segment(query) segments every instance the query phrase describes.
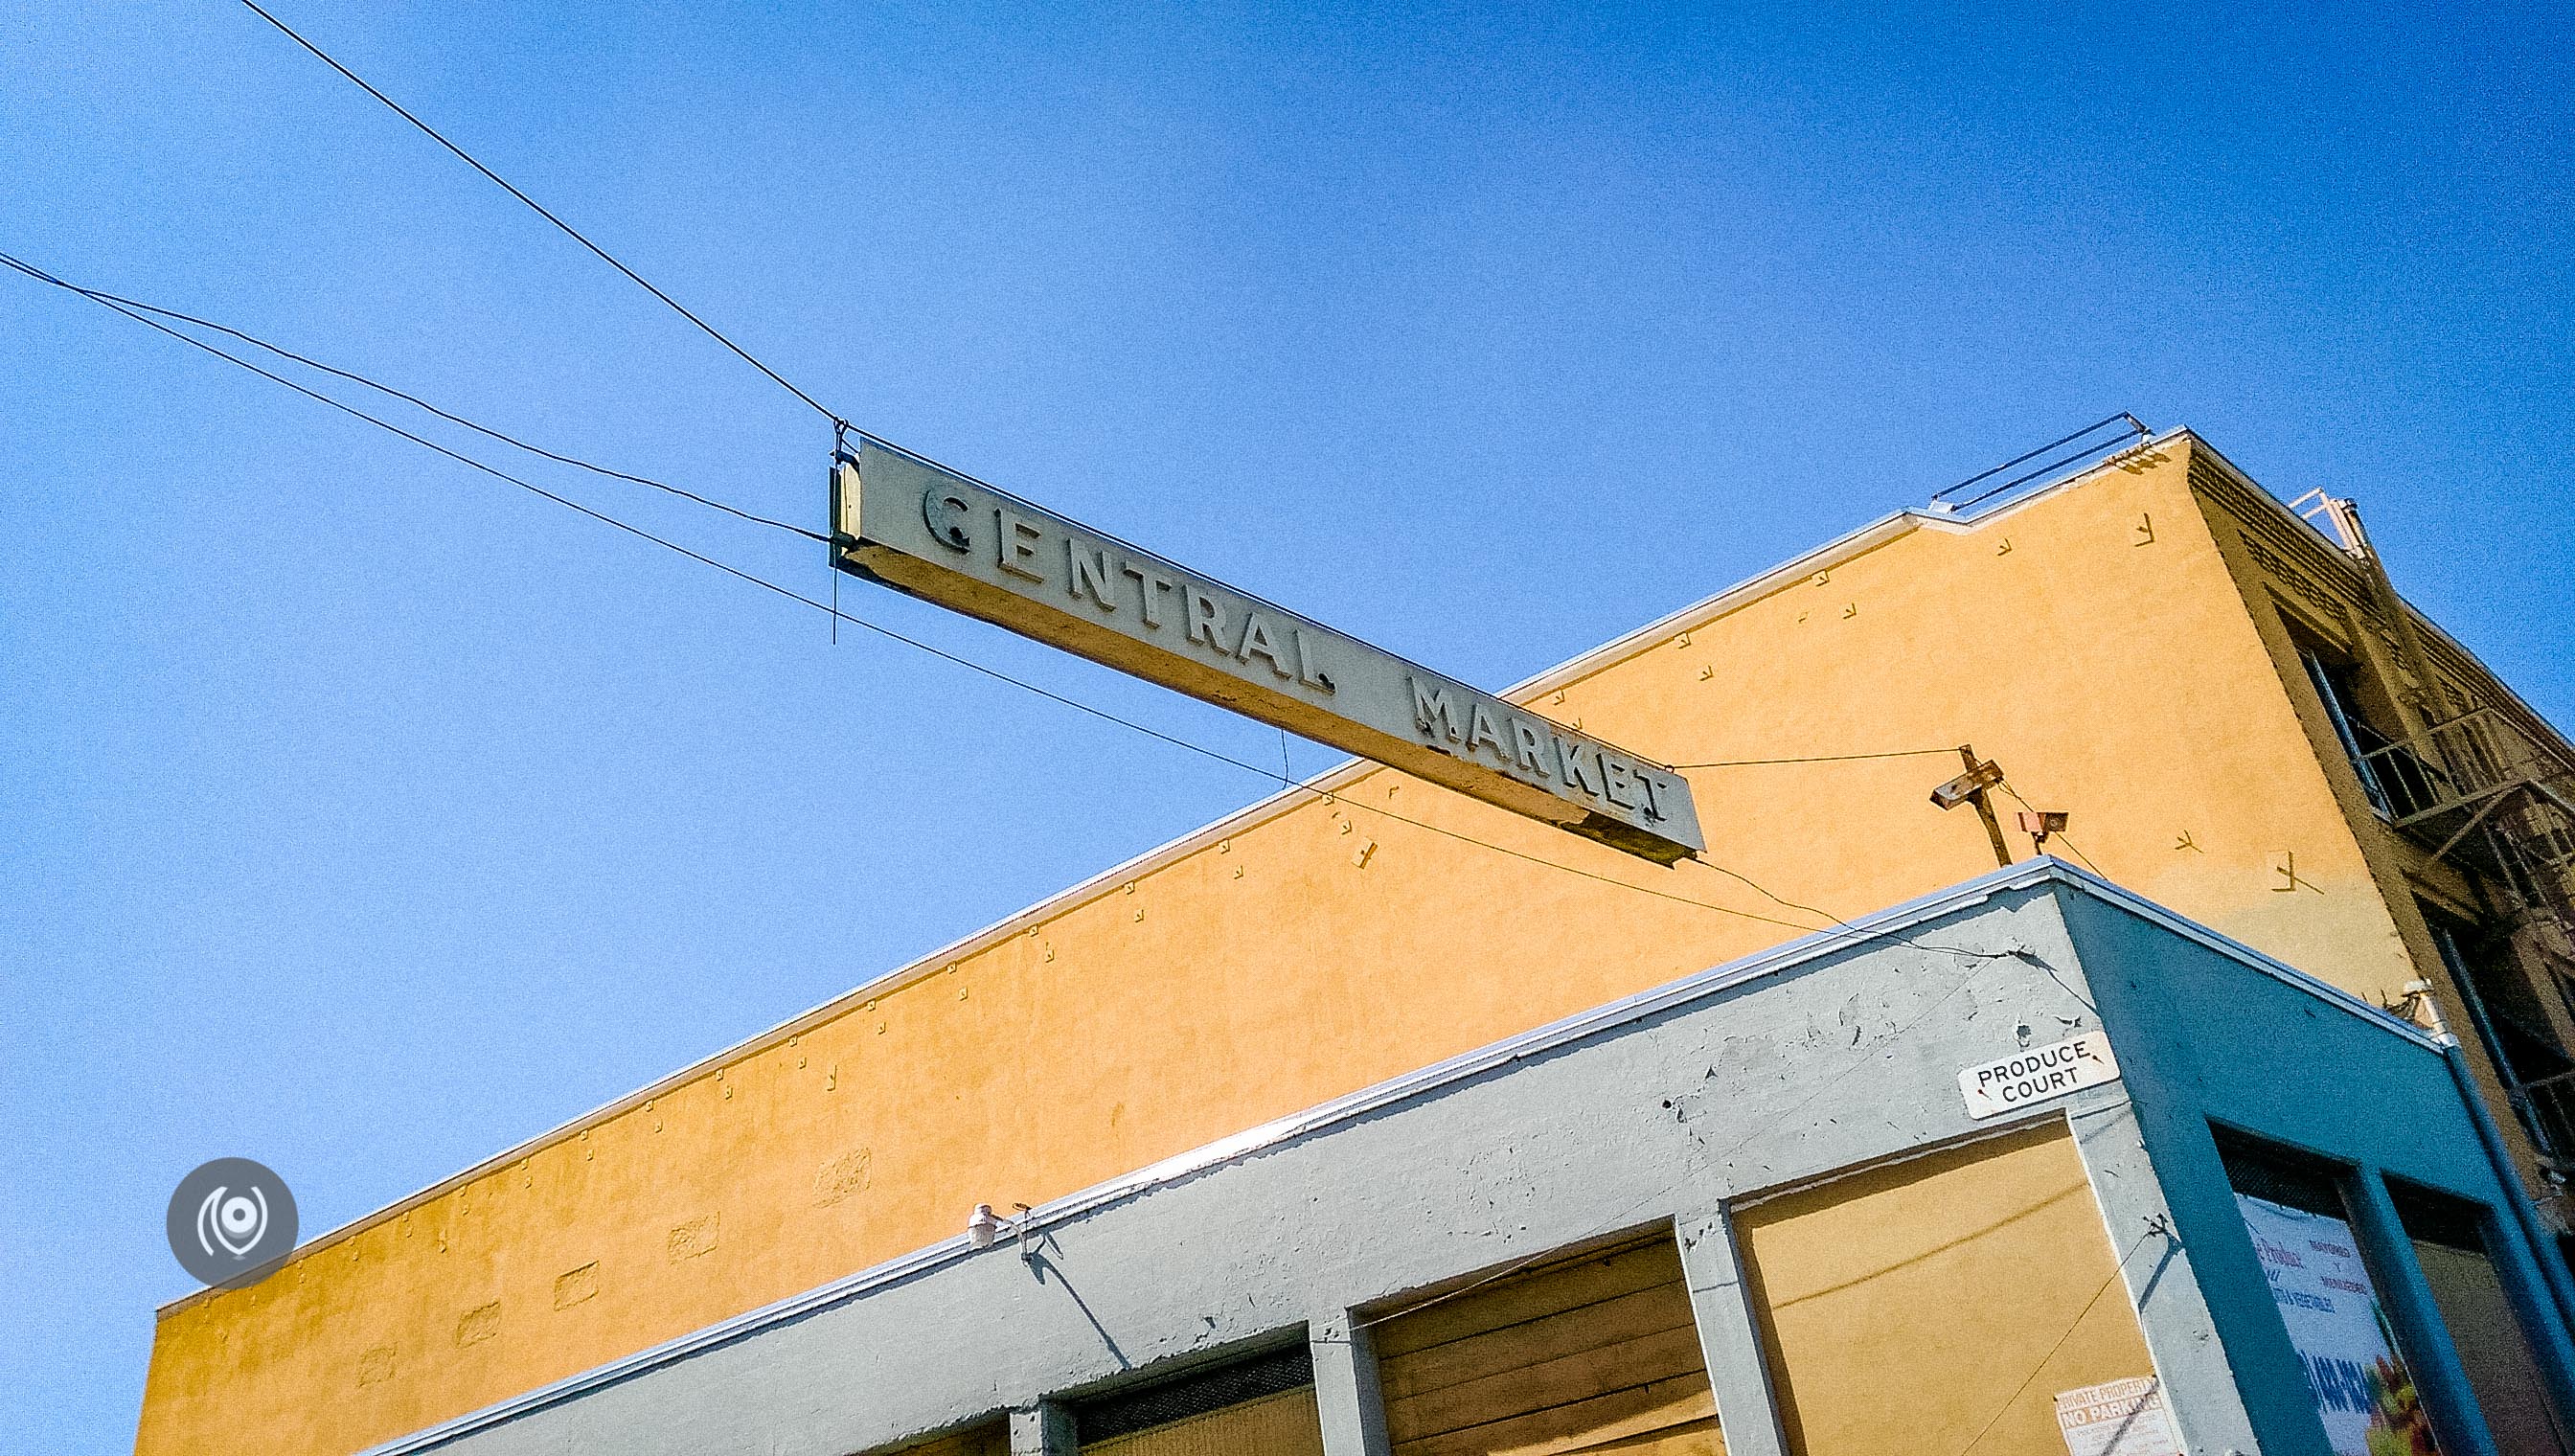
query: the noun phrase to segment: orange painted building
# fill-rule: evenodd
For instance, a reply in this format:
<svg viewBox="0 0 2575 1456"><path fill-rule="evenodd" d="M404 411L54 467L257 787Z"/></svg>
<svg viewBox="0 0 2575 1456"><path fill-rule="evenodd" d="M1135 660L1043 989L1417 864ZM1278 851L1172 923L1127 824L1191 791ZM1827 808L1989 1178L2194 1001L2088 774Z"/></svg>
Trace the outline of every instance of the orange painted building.
<svg viewBox="0 0 2575 1456"><path fill-rule="evenodd" d="M1452 1057L1994 868L1980 824L1927 801L1966 742L2005 773L2004 823L2024 804L2071 815L2047 850L2364 1000L2456 1034L2529 1194L2561 1230L2560 1169L2575 1153L2575 947L2567 937L2575 749L2462 648L2395 598L2345 514L2318 531L2185 431L1971 515L1894 515L1540 676L1508 697L1689 772L1708 857L1664 869L1362 761L1247 808L302 1248L280 1273L246 1290L200 1292L161 1311L137 1445L152 1456L257 1445L294 1456L361 1450L597 1368L954 1237L970 1202L1043 1204ZM2038 1154L2004 1180L2053 1177Z"/></svg>

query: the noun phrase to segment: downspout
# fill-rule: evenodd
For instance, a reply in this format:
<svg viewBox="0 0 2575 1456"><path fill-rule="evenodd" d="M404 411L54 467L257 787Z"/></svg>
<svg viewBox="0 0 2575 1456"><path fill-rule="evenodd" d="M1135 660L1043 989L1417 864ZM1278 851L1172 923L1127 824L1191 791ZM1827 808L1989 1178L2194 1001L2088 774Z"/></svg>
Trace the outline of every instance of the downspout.
<svg viewBox="0 0 2575 1456"><path fill-rule="evenodd" d="M2415 680L2415 695L2392 691L2399 708L2415 720L2406 725L2409 736L2417 736L2454 716L2455 707L2448 703L2410 611L2396 591L2361 522L2355 501L2323 496L2323 510L2332 522L2345 551L2361 568L2373 606L2384 618L2394 643L2399 666Z"/></svg>
<svg viewBox="0 0 2575 1456"><path fill-rule="evenodd" d="M2562 1324L2575 1336L2575 1287L2553 1235L2530 1200L2500 1132L2476 1087L2460 1041L2444 1029L2435 1032L2459 1096L2467 1107L2480 1140L2506 1194L2506 1200L2543 1276Z"/></svg>
<svg viewBox="0 0 2575 1456"><path fill-rule="evenodd" d="M2449 1030L2428 982L2417 982L2407 990L2422 989L2421 1005L2432 1022L2430 1033L2441 1050L2455 1088L2466 1107L2519 1229L2530 1247L2570 1341L2575 1341L2575 1277L2571 1277L2554 1232L2547 1226L2530 1199L2500 1131L2484 1101L2459 1038ZM2462 979L2462 989L2473 997L2473 989ZM2477 1002L2469 1000L2471 1011L2477 1010Z"/></svg>

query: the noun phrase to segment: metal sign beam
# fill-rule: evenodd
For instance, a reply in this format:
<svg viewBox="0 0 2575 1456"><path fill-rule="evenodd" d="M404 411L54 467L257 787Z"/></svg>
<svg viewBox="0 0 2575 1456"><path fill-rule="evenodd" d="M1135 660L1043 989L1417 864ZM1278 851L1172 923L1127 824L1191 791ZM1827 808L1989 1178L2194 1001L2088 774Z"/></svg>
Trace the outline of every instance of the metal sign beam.
<svg viewBox="0 0 2575 1456"><path fill-rule="evenodd" d="M1687 780L1668 768L913 456L869 442L835 460L833 509L836 567L1162 686L1667 865L1705 848Z"/></svg>

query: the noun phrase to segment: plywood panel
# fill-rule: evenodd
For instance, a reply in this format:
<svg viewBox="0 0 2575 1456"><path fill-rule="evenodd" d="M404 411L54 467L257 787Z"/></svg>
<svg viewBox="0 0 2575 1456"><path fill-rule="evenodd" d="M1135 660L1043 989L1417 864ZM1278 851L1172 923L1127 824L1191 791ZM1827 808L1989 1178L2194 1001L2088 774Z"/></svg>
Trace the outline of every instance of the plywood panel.
<svg viewBox="0 0 2575 1456"><path fill-rule="evenodd" d="M2567 1446L2548 1401L2538 1365L2493 1265L2485 1254L2416 1238L2413 1242L2418 1261L2457 1351L2500 1456L2564 1456Z"/></svg>
<svg viewBox="0 0 2575 1456"><path fill-rule="evenodd" d="M1615 1451L1644 1456L1716 1456L1723 1447L1676 1251L1667 1236L1643 1243L1524 1271L1382 1322L1375 1330L1390 1438L1397 1456L1552 1456Z"/></svg>
<svg viewBox="0 0 2575 1456"><path fill-rule="evenodd" d="M1889 1450L1955 1451L1973 1442L1978 1456L2064 1456L2053 1412L2055 1392L2153 1372L2100 1215L2072 1142L2061 1123L1845 1178L1745 1210L1735 1225L1757 1302L1789 1447L1803 1456L1877 1456Z"/></svg>

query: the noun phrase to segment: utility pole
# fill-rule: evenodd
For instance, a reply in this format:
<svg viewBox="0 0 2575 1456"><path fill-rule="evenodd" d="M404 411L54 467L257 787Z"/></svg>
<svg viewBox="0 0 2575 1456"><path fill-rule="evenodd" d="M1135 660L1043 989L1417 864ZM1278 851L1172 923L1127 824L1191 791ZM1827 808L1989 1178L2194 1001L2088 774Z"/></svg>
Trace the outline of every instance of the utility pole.
<svg viewBox="0 0 2575 1456"><path fill-rule="evenodd" d="M1992 760L1979 760L1971 745L1962 743L1958 750L1965 771L1933 790L1929 797L1935 805L1946 811L1963 803L1973 806L1986 832L1998 866L2007 867L2014 862L1989 797L1991 789L2001 783L2004 774Z"/></svg>

